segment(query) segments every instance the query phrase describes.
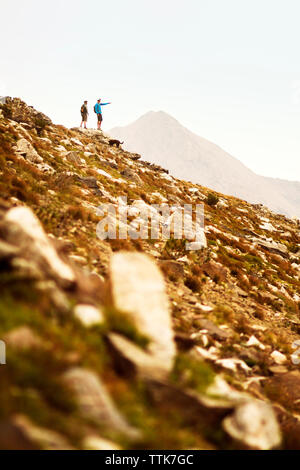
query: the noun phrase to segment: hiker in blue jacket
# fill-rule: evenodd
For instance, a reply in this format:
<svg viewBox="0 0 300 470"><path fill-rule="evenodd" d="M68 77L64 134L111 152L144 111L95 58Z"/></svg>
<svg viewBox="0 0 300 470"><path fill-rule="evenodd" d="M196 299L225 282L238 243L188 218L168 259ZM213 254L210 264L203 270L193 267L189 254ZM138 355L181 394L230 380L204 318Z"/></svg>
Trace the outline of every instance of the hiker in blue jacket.
<svg viewBox="0 0 300 470"><path fill-rule="evenodd" d="M97 127L99 131L101 128L101 124L103 120L102 114L102 110L101 107L112 103L109 102L105 103L101 103L101 99L98 99L97 102L94 107L94 110L97 115Z"/></svg>

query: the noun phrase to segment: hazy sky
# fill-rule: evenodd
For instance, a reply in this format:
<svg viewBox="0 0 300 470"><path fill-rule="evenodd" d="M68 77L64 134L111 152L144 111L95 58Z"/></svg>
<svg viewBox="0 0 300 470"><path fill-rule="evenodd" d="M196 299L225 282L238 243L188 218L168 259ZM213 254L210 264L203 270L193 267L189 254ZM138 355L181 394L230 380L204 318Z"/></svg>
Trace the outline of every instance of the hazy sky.
<svg viewBox="0 0 300 470"><path fill-rule="evenodd" d="M169 113L191 130L219 145L260 174L296 180L300 180L300 0L162 0L54 0L47 2L39 0L0 0L1 21L0 32L0 95L17 96L46 113L56 122L69 126L78 125L80 118L79 109L83 99L88 99L90 110L90 126L95 128L95 116L92 109L97 97L113 102L104 109L104 130L131 122L149 110L162 110Z"/></svg>

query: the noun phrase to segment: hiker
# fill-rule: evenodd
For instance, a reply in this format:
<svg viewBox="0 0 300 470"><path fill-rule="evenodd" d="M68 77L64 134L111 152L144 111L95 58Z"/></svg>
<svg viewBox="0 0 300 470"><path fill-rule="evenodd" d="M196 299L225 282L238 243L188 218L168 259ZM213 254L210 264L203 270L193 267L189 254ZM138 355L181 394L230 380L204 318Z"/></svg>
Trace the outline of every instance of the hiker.
<svg viewBox="0 0 300 470"><path fill-rule="evenodd" d="M98 99L97 102L94 107L94 110L97 115L97 129L100 130L101 128L101 124L103 119L102 115L102 111L101 107L105 105L112 104L109 102L105 103L101 103L101 99Z"/></svg>
<svg viewBox="0 0 300 470"><path fill-rule="evenodd" d="M80 126L81 128L83 124L85 129L87 128L86 124L87 124L88 110L87 105L88 101L84 101L84 103L81 107L80 113L81 111L82 120Z"/></svg>

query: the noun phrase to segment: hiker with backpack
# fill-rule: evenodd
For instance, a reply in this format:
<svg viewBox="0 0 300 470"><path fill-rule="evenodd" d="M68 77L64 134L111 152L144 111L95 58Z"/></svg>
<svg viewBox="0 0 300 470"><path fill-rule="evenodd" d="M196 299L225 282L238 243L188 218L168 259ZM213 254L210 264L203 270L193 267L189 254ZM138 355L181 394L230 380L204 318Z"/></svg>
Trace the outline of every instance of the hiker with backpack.
<svg viewBox="0 0 300 470"><path fill-rule="evenodd" d="M101 128L101 124L103 120L102 111L101 107L112 103L109 102L105 103L101 103L101 99L98 99L97 102L94 107L94 111L97 115L97 129L100 130Z"/></svg>
<svg viewBox="0 0 300 470"><path fill-rule="evenodd" d="M88 112L87 103L89 102L85 101L84 101L83 105L82 105L80 110L82 119L80 126L81 128L83 124L84 126L85 130L87 128L86 123L87 125Z"/></svg>

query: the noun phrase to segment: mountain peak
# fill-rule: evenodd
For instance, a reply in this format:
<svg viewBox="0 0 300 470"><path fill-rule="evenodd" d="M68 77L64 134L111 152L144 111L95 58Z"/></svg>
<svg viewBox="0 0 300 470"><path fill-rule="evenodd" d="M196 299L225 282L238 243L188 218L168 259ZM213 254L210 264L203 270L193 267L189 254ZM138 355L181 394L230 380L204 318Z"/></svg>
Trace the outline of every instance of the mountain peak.
<svg viewBox="0 0 300 470"><path fill-rule="evenodd" d="M300 215L299 203L300 199L300 184L261 176L256 174L235 158L215 144L191 132L172 116L163 110L155 111L151 110L127 126L112 129L109 134L125 142L124 146L127 150L138 152L149 161L167 168L176 177L206 186L223 193L239 197L253 203L261 203L280 213L283 213L292 217Z"/></svg>
<svg viewBox="0 0 300 470"><path fill-rule="evenodd" d="M177 120L172 116L166 112L162 110L156 111L151 110L141 116L137 121L142 120L149 120L153 121L157 120L161 121L178 123L179 124Z"/></svg>

